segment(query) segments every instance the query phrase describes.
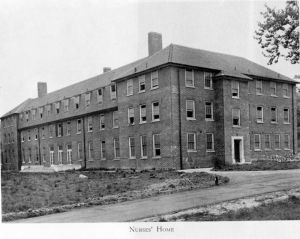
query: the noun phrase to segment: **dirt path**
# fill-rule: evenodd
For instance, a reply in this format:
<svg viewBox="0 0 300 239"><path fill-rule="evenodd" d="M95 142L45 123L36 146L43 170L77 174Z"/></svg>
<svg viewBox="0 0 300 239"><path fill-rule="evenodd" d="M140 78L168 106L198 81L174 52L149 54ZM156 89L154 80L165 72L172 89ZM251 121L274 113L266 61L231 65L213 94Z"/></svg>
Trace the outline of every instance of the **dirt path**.
<svg viewBox="0 0 300 239"><path fill-rule="evenodd" d="M300 170L272 171L232 172L217 172L218 174L228 176L231 180L227 185L223 186L199 190L178 193L139 200L126 202L113 205L101 206L73 210L68 212L14 221L15 222L29 223L38 222L42 223L55 222L118 222L133 221L139 219L186 209L219 202L248 196L298 187L300 186Z"/></svg>

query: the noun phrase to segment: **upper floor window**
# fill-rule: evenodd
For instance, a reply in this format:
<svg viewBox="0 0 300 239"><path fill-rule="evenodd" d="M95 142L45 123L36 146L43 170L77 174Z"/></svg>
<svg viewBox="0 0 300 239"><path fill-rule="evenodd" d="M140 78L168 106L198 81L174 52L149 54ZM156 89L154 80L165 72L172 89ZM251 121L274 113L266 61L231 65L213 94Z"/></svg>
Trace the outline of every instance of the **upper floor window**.
<svg viewBox="0 0 300 239"><path fill-rule="evenodd" d="M56 102L55 105L56 114L59 114L60 110L60 102Z"/></svg>
<svg viewBox="0 0 300 239"><path fill-rule="evenodd" d="M283 92L283 97L289 97L288 85L287 84L283 84L282 86Z"/></svg>
<svg viewBox="0 0 300 239"><path fill-rule="evenodd" d="M71 123L69 120L67 123L66 135L71 135Z"/></svg>
<svg viewBox="0 0 300 239"><path fill-rule="evenodd" d="M49 137L50 138L54 137L53 136L53 130L54 132L53 127L53 125L49 125L48 129Z"/></svg>
<svg viewBox="0 0 300 239"><path fill-rule="evenodd" d="M35 120L36 118L36 109L32 109L34 110L31 110L32 120Z"/></svg>
<svg viewBox="0 0 300 239"><path fill-rule="evenodd" d="M204 72L204 88L207 89L213 89L212 73L210 72Z"/></svg>
<svg viewBox="0 0 300 239"><path fill-rule="evenodd" d="M119 127L118 112L119 111L114 111L113 114L113 128L118 128Z"/></svg>
<svg viewBox="0 0 300 239"><path fill-rule="evenodd" d="M103 89L101 88L97 90L97 102L101 104L103 101Z"/></svg>
<svg viewBox="0 0 300 239"><path fill-rule="evenodd" d="M145 75L141 75L143 76L139 76L138 81L139 79L139 93L145 92L146 87L145 86Z"/></svg>
<svg viewBox="0 0 300 239"><path fill-rule="evenodd" d="M240 126L240 109L232 109L232 122L233 126Z"/></svg>
<svg viewBox="0 0 300 239"><path fill-rule="evenodd" d="M186 68L185 73L185 86L188 87L194 87L194 71L192 70L187 70Z"/></svg>
<svg viewBox="0 0 300 239"><path fill-rule="evenodd" d="M39 113L41 120L43 117L43 113L44 109L45 108L41 107L39 109Z"/></svg>
<svg viewBox="0 0 300 239"><path fill-rule="evenodd" d="M256 119L257 123L263 123L263 107L262 106L258 106L256 110Z"/></svg>
<svg viewBox="0 0 300 239"><path fill-rule="evenodd" d="M78 119L77 122L77 132L78 134L81 133L82 128L81 123L81 119Z"/></svg>
<svg viewBox="0 0 300 239"><path fill-rule="evenodd" d="M194 133L187 133L187 150L190 151L196 151L196 134Z"/></svg>
<svg viewBox="0 0 300 239"><path fill-rule="evenodd" d="M69 99L65 99L64 102L64 109L66 112L69 111Z"/></svg>
<svg viewBox="0 0 300 239"><path fill-rule="evenodd" d="M271 123L277 123L277 108L275 107L271 107Z"/></svg>
<svg viewBox="0 0 300 239"><path fill-rule="evenodd" d="M45 128L43 126L41 130L42 132L42 139L45 139Z"/></svg>
<svg viewBox="0 0 300 239"><path fill-rule="evenodd" d="M105 128L105 117L102 113L102 115L100 115L100 130L104 130Z"/></svg>
<svg viewBox="0 0 300 239"><path fill-rule="evenodd" d="M52 105L50 104L46 106L47 112L47 113L48 118L51 114L52 109Z"/></svg>
<svg viewBox="0 0 300 239"><path fill-rule="evenodd" d="M284 123L290 123L290 120L289 117L290 119L289 114L289 109L288 108L284 108L284 121L283 119Z"/></svg>
<svg viewBox="0 0 300 239"><path fill-rule="evenodd" d="M101 141L101 147L100 156L103 161L106 157L106 148L105 143L106 145L105 141Z"/></svg>
<svg viewBox="0 0 300 239"><path fill-rule="evenodd" d="M261 135L259 134L254 134L254 150L261 150Z"/></svg>
<svg viewBox="0 0 300 239"><path fill-rule="evenodd" d="M114 82L112 85L111 83L110 90L111 96L111 100L117 99L116 98L116 85Z"/></svg>
<svg viewBox="0 0 300 239"><path fill-rule="evenodd" d="M129 108L128 109L128 124L130 125L134 125L134 109L135 108L131 107Z"/></svg>
<svg viewBox="0 0 300 239"><path fill-rule="evenodd" d="M152 105L152 121L159 121L160 119L160 113L159 106L159 102L153 102Z"/></svg>
<svg viewBox="0 0 300 239"><path fill-rule="evenodd" d="M75 95L74 100L75 109L79 109L80 103L80 96L76 96Z"/></svg>
<svg viewBox="0 0 300 239"><path fill-rule="evenodd" d="M127 79L127 96L133 95L133 79L129 79L128 81Z"/></svg>
<svg viewBox="0 0 300 239"><path fill-rule="evenodd" d="M57 128L57 137L59 137L63 136L63 127L62 123L58 123Z"/></svg>
<svg viewBox="0 0 300 239"><path fill-rule="evenodd" d="M28 134L28 141L31 141L31 131L29 129Z"/></svg>
<svg viewBox="0 0 300 239"><path fill-rule="evenodd" d="M256 93L257 95L261 95L262 93L262 81L260 80L256 80Z"/></svg>
<svg viewBox="0 0 300 239"><path fill-rule="evenodd" d="M186 116L188 120L194 120L195 118L195 104L194 100L186 100Z"/></svg>
<svg viewBox="0 0 300 239"><path fill-rule="evenodd" d="M275 139L274 142L275 140L275 146L274 144L275 149L280 149L280 134L276 134L274 135Z"/></svg>
<svg viewBox="0 0 300 239"><path fill-rule="evenodd" d="M214 150L214 134L211 133L207 133L206 136L206 151L209 152L213 152Z"/></svg>
<svg viewBox="0 0 300 239"><path fill-rule="evenodd" d="M239 98L239 82L234 80L232 81L231 82L231 88L232 94L232 98Z"/></svg>
<svg viewBox="0 0 300 239"><path fill-rule="evenodd" d="M144 104L142 105L140 105L140 123L146 123L147 120L146 115L146 105Z"/></svg>
<svg viewBox="0 0 300 239"><path fill-rule="evenodd" d="M211 102L205 102L205 119L208 120L213 120L213 103Z"/></svg>
<svg viewBox="0 0 300 239"><path fill-rule="evenodd" d="M88 132L92 132L93 130L93 120L92 116L89 116L88 119Z"/></svg>
<svg viewBox="0 0 300 239"><path fill-rule="evenodd" d="M158 75L158 71L155 71L151 73L151 89L155 89L159 88L159 82Z"/></svg>
<svg viewBox="0 0 300 239"><path fill-rule="evenodd" d="M91 93L89 92L90 93L86 93L85 96L85 103L86 107L90 106L91 102Z"/></svg>
<svg viewBox="0 0 300 239"><path fill-rule="evenodd" d="M277 93L276 82L270 82L270 86L271 96L277 96Z"/></svg>

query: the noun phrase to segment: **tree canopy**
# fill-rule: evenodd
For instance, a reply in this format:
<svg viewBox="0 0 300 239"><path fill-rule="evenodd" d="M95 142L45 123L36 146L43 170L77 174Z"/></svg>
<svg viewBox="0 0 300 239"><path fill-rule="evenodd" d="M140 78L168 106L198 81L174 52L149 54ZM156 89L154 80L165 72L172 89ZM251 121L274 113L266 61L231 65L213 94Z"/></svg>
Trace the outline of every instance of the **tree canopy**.
<svg viewBox="0 0 300 239"><path fill-rule="evenodd" d="M262 53L265 57L269 58L268 64L270 65L274 63L277 63L279 58L282 57L289 61L293 64L299 63L299 6L297 1L287 1L284 9L279 9L271 8L265 5L266 11L261 13L264 19L263 22L258 22L258 29L255 33L254 39L258 40L258 43L263 50Z"/></svg>

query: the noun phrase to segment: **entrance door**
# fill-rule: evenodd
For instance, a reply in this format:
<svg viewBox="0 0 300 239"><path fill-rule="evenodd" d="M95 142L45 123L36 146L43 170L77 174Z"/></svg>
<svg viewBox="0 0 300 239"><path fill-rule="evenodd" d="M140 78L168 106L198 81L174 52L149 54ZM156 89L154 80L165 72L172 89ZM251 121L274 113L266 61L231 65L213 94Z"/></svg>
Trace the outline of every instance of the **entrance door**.
<svg viewBox="0 0 300 239"><path fill-rule="evenodd" d="M235 163L243 163L245 162L244 155L244 149L243 136L232 136L232 162Z"/></svg>
<svg viewBox="0 0 300 239"><path fill-rule="evenodd" d="M240 148L241 140L239 139L234 139L234 158L236 163L240 163L241 162L240 155Z"/></svg>

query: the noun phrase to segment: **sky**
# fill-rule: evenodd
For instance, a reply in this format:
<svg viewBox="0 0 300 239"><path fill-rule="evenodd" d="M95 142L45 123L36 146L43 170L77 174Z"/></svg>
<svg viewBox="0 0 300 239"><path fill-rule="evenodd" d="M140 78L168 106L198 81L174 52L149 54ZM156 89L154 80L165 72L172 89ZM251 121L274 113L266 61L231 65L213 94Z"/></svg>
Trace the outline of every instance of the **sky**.
<svg viewBox="0 0 300 239"><path fill-rule="evenodd" d="M58 0L0 0L0 115L4 114L28 98L37 98L37 81L43 81L48 83L48 93L53 91L102 73L102 69L106 66L115 68L144 57L148 55L147 40L147 33L153 31L161 33L163 37L163 48L172 43L202 49L241 56L253 61L292 78L300 73L300 65L292 65L283 59L276 65L267 66L267 59L262 56L261 49L253 37L258 21L262 20L260 12L265 10L264 1L172 1L140 1ZM282 7L286 4L282 1L268 1L268 5L272 7Z"/></svg>

